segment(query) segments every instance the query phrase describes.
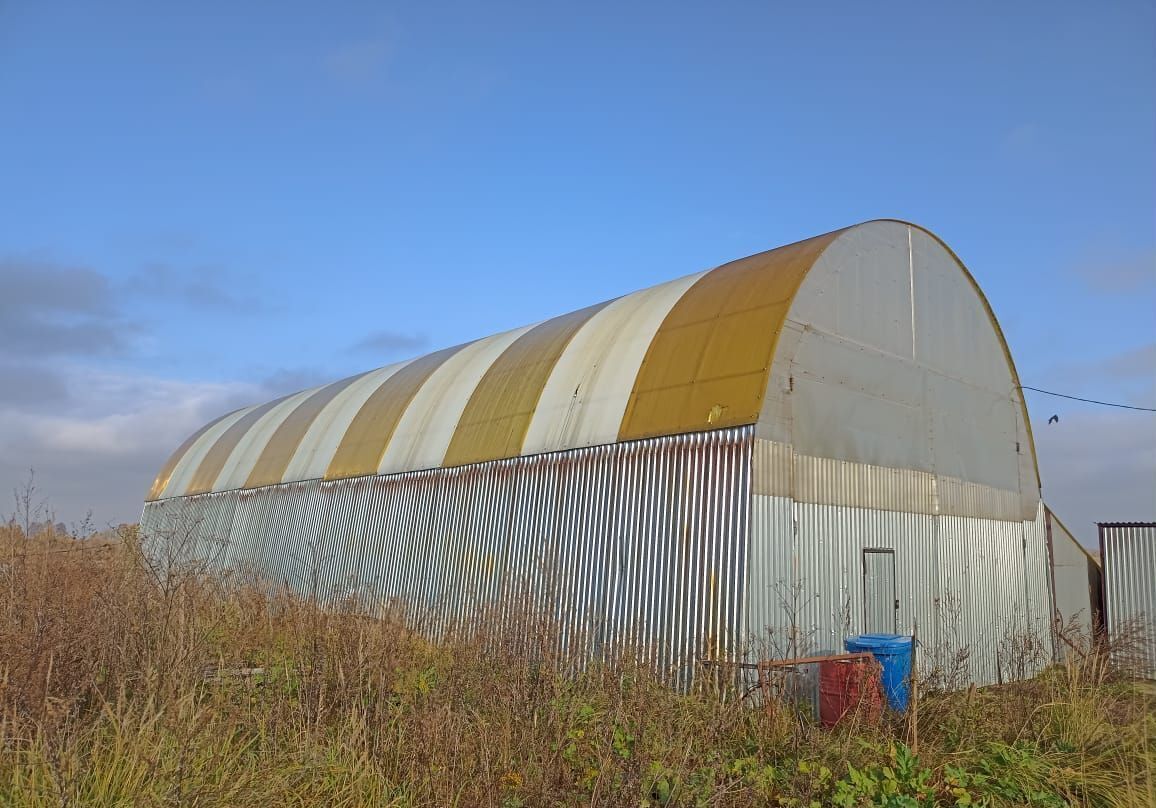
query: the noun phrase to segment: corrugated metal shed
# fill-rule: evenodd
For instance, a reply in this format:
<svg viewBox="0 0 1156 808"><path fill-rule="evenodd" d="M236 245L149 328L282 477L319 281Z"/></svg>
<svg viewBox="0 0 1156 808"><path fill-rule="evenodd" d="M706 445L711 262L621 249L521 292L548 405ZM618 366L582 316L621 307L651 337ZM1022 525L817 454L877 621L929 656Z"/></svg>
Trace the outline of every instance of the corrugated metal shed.
<svg viewBox="0 0 1156 808"><path fill-rule="evenodd" d="M1156 523L1098 523L1104 578L1105 618L1113 653L1119 657L1128 657L1127 662L1139 661L1144 675L1156 679ZM1140 660L1132 660L1134 645L1132 636L1122 637L1138 631L1142 639Z"/></svg>
<svg viewBox="0 0 1156 808"><path fill-rule="evenodd" d="M790 623L790 648L836 648L844 634L893 615L897 630L918 629L924 643L960 643L975 652L969 675L982 682L1025 673L1002 648L1011 634L1046 631L1051 611L1046 540L1031 431L1013 363L993 313L969 272L939 239L915 225L886 219L831 232L568 314L225 415L189 438L164 465L149 494L141 524L155 535L191 537L188 551L334 598L353 592L374 603L400 603L434 632L469 620L487 604L527 592L592 653L633 641L653 648L656 661L680 675L698 661L764 653L777 630Z"/></svg>

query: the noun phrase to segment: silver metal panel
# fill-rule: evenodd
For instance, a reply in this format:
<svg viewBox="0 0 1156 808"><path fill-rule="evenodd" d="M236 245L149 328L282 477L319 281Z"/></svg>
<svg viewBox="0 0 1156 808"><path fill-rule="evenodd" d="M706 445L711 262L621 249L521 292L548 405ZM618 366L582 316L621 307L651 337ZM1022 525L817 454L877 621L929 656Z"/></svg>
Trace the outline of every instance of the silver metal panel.
<svg viewBox="0 0 1156 808"><path fill-rule="evenodd" d="M507 622L537 614L555 622L565 647L586 656L605 656L641 646L675 681L686 682L698 660L735 658L746 635L753 426L614 444L464 466L324 482L315 480L158 501L146 505L141 528L161 544L181 521L192 522L197 552L214 551L214 564L264 586L284 586L338 608L353 604L363 610L398 609L432 636L473 631L483 617Z"/></svg>
<svg viewBox="0 0 1156 808"><path fill-rule="evenodd" d="M208 494L179 500L160 500L146 504L141 522L143 536L155 559L177 566L194 564L214 568L226 544L234 513L237 498L218 494Z"/></svg>
<svg viewBox="0 0 1156 808"><path fill-rule="evenodd" d="M965 677L984 684L1027 674L1050 658L1048 560L1043 515L1027 522L802 502L753 490L753 476L762 491L790 490L793 475L813 474L808 490L853 499L894 500L892 481L908 496L911 482L894 475L844 475L816 460L799 466L766 441L755 458L750 427L580 449L466 466L321 483L316 481L156 502L146 507L143 525L154 530L193 518L207 547L225 541L224 561L335 604L355 595L362 609L398 608L431 635L469 631L494 608L503 620L519 614L544 614L556 624L566 648L589 655L612 655L624 647L645 648L653 662L683 682L696 658L793 656L841 649L844 637L864 631L863 550L879 547L894 550L897 632L918 633L924 665L967 651ZM1016 646L1026 636L1035 636L1039 648Z"/></svg>
<svg viewBox="0 0 1156 808"><path fill-rule="evenodd" d="M930 627L935 624L935 598L937 591L936 517L924 514L910 514L861 508L795 503L794 511L798 524L794 586L804 594L800 615L802 624L810 631L810 647L817 652L842 651L844 638L864 631L862 556L864 550L872 548L890 549L895 552L896 597L901 602L895 616L897 633L911 634L916 632L926 640Z"/></svg>
<svg viewBox="0 0 1156 808"><path fill-rule="evenodd" d="M799 646L797 634L791 630L798 623L790 618L797 593L794 586L795 542L793 503L788 497L753 495L751 509L751 532L748 578L748 654L753 659L794 657Z"/></svg>
<svg viewBox="0 0 1156 808"><path fill-rule="evenodd" d="M943 475L935 475L936 512L960 516L978 516L1007 521L1018 521L1024 518L1024 497L1017 491L1012 491L971 483ZM1030 505L1033 509L1038 506Z"/></svg>
<svg viewBox="0 0 1156 808"><path fill-rule="evenodd" d="M789 495L797 501L914 513L972 516L1007 521L1021 521L1022 498L1018 491L1009 491L906 468L887 467L795 453L792 446L758 439L755 451L755 493ZM791 471L782 471L783 464L791 464ZM1033 518L1037 506L1033 504L1031 514Z"/></svg>
<svg viewBox="0 0 1156 808"><path fill-rule="evenodd" d="M911 513L933 514L938 512L935 479L934 475L909 469L874 466L849 461L795 454L792 495L796 501L828 505L836 505Z"/></svg>
<svg viewBox="0 0 1156 808"><path fill-rule="evenodd" d="M1041 513L1034 522L1012 522L951 516L940 517L939 550L942 568L940 634L943 657L967 649L973 679L982 684L1032 676L1052 659L1050 616L1050 594L1047 584L1046 539Z"/></svg>
<svg viewBox="0 0 1156 808"><path fill-rule="evenodd" d="M863 551L863 595L864 629L865 633L889 634L895 632L898 602L895 596L896 592L894 551L871 548Z"/></svg>
<svg viewBox="0 0 1156 808"><path fill-rule="evenodd" d="M1034 458L1011 361L997 326L980 290L953 254L928 233L897 221L849 231L829 246L806 277L792 303L785 332L798 338L779 343L771 367L789 370L786 379L773 375L760 419L759 437L774 437L793 446L798 455L847 461L843 473L875 468L878 476L901 468L903 487L890 485L889 500L866 502L862 497L880 492L856 482L853 501L839 500L822 491L794 494L798 500L827 504L971 516L1012 521L1034 518L1038 502L1039 481L1023 474ZM921 472L948 483L942 501L932 508L916 475ZM971 486L1001 490L1002 497L976 496ZM813 478L809 469L800 482Z"/></svg>
<svg viewBox="0 0 1156 808"><path fill-rule="evenodd" d="M1101 523L1099 527L1104 583L1105 616L1110 642L1116 639L1117 653L1123 655L1124 651L1119 637L1136 629L1146 635L1144 647L1143 673L1150 678L1156 678L1156 523Z"/></svg>
<svg viewBox="0 0 1156 808"><path fill-rule="evenodd" d="M783 497L754 496L752 506L749 638L751 652L762 656L785 657L842 650L845 637L864 632L863 550L874 548L894 550L898 634L918 634L922 665L952 668L958 681L984 684L1030 675L1052 659L1046 541L1042 513L1032 522L1005 521L793 502Z"/></svg>
<svg viewBox="0 0 1156 808"><path fill-rule="evenodd" d="M1053 615L1051 610L1052 596L1045 510L1042 500L1037 506L1037 519L1023 522L1023 541L1026 601L1024 610L1028 616L1027 630L1037 635L1052 639ZM1054 653L1054 647L1048 647Z"/></svg>
<svg viewBox="0 0 1156 808"><path fill-rule="evenodd" d="M1094 591L1098 591L1096 584L1100 576L1098 564L1058 519L1049 511L1047 515L1050 538L1055 617L1059 623L1066 626L1073 623L1083 635L1090 636L1094 628L1095 611L1098 607L1094 602ZM1062 654L1066 652L1067 646L1061 642L1056 650Z"/></svg>
<svg viewBox="0 0 1156 808"><path fill-rule="evenodd" d="M944 576L941 586L942 608L939 623L942 657L949 660L953 654L968 651L971 677L983 683L997 682L1005 678L1001 665L1000 645L1023 633L1027 627L1023 524L952 516L945 516L941 521L940 550Z"/></svg>

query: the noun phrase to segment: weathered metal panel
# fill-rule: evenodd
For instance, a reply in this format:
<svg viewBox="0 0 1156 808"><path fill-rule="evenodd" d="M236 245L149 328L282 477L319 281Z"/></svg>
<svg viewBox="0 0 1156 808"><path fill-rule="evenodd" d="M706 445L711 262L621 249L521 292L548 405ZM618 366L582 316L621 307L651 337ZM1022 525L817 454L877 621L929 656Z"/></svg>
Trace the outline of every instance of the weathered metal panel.
<svg viewBox="0 0 1156 808"><path fill-rule="evenodd" d="M1037 516L1035 520L1023 522L1023 531L1026 599L1025 610L1028 619L1027 630L1033 634L1051 639L1054 616L1051 609L1052 603L1050 560L1048 548L1045 507L1041 501L1037 506Z"/></svg>
<svg viewBox="0 0 1156 808"><path fill-rule="evenodd" d="M934 475L909 469L874 466L842 460L794 454L793 498L797 501L819 504L847 506L912 513L937 514L936 488Z"/></svg>
<svg viewBox="0 0 1156 808"><path fill-rule="evenodd" d="M546 608L568 649L590 656L603 656L642 646L675 681L685 681L696 661L734 658L746 633L748 548L753 426L644 440L439 469L326 481L315 480L149 502L141 526L159 542L172 524L194 518L198 548L221 544L217 564L266 585L283 585L336 607L353 597L362 609L398 606L432 636L474 629L480 616L496 608L499 620L512 621Z"/></svg>
<svg viewBox="0 0 1156 808"><path fill-rule="evenodd" d="M1099 532L1103 573L1106 625L1114 653L1121 657L1132 654L1135 639L1139 639L1143 658L1140 662L1143 675L1156 679L1156 523L1099 523ZM1138 632L1143 636L1123 641L1122 635Z"/></svg>
<svg viewBox="0 0 1156 808"><path fill-rule="evenodd" d="M797 593L794 588L795 541L793 503L788 497L752 495L749 567L747 572L749 597L747 623L749 634L749 654L752 659L785 658L799 655L796 651L800 645L792 628L799 624L791 618Z"/></svg>
<svg viewBox="0 0 1156 808"><path fill-rule="evenodd" d="M1051 592L1052 619L1055 635L1055 652L1057 661L1067 659L1085 643L1090 644L1095 632L1102 627L1101 599L1102 585L1098 561L1085 549L1048 507L1044 509Z"/></svg>
<svg viewBox="0 0 1156 808"><path fill-rule="evenodd" d="M349 424L324 474L325 480L370 475L376 472L402 417L425 382L449 359L460 350L460 346L445 349L416 359L403 365L378 385Z"/></svg>
<svg viewBox="0 0 1156 808"><path fill-rule="evenodd" d="M795 503L795 513L798 524L795 585L803 592L801 616L803 624L811 629L810 649L819 652L842 652L844 637L864 631L863 552L869 549L889 549L895 553L896 597L901 601L896 616L897 632L908 634L918 631L925 638L934 621L934 597L938 578L936 560L936 522L933 516L838 506Z"/></svg>
<svg viewBox="0 0 1156 808"><path fill-rule="evenodd" d="M243 487L258 459L280 427L303 403L322 388L312 388L281 399L252 423L237 440L233 448L223 447L227 452L218 474L212 475L207 460L196 475L208 484L189 493L230 490ZM210 456L216 455L220 457L216 446Z"/></svg>
<svg viewBox="0 0 1156 808"><path fill-rule="evenodd" d="M299 399L307 392L281 398L241 412L236 420L232 421L226 430L208 447L202 459L199 460L186 488L179 489L170 484L166 491L171 495L181 494L192 495L218 490L222 490L228 486L217 487L217 482L237 447L245 443L250 434L250 430L270 413L291 398Z"/></svg>
<svg viewBox="0 0 1156 808"><path fill-rule="evenodd" d="M193 497L153 501L146 505L141 522L143 534L153 550L155 560L168 565L194 565L211 570L217 563L231 528L237 497L218 494L207 494Z"/></svg>
<svg viewBox="0 0 1156 808"><path fill-rule="evenodd" d="M951 516L940 517L939 550L942 568L940 638L944 656L967 651L972 679L983 684L1031 676L1053 658L1049 619L1051 598L1047 586L1046 543L1041 516L1032 522L1012 522Z"/></svg>
<svg viewBox="0 0 1156 808"><path fill-rule="evenodd" d="M600 303L544 322L522 335L499 356L481 378L459 420L442 465L460 465L519 456L536 407L556 363L574 336L593 316L606 307L607 303Z"/></svg>
<svg viewBox="0 0 1156 808"><path fill-rule="evenodd" d="M441 466L456 426L476 387L493 362L516 341L533 328L535 324L488 337L466 345L438 368L420 388L402 417L377 470L377 474L392 474L415 469L435 468Z"/></svg>
<svg viewBox="0 0 1156 808"><path fill-rule="evenodd" d="M522 455L584 446L610 444L616 440L626 406L640 365L655 334L672 307L693 284L706 273L697 273L616 299L595 315L574 337L560 357L543 390L522 449Z"/></svg>
<svg viewBox="0 0 1156 808"><path fill-rule="evenodd" d="M837 231L723 265L702 276L675 304L655 335L640 366L618 435L620 440L728 426L757 423L777 340L798 288L819 256L844 231Z"/></svg>
<svg viewBox="0 0 1156 808"><path fill-rule="evenodd" d="M753 655L780 658L841 650L844 637L864 631L866 606L863 585L863 552L874 548L894 551L897 632L918 635L923 669L938 667L959 683L986 683L1030 675L1051 659L1046 543L1041 516L1031 522L1005 521L795 502L784 497L753 496L749 573L749 644Z"/></svg>
<svg viewBox="0 0 1156 808"><path fill-rule="evenodd" d="M940 556L952 559L945 567L947 578L941 589L944 606L940 627L944 656L967 650L972 677L985 684L1033 674L1052 657L1047 619L1046 566L1034 561L1046 547L1043 536L1033 523L1014 522L947 516L941 522Z"/></svg>
<svg viewBox="0 0 1156 808"><path fill-rule="evenodd" d="M317 473L330 466L341 441L348 432L352 422L368 400L387 380L409 363L399 363L363 374L338 394L311 425L286 470L282 481L306 480L314 478Z"/></svg>
<svg viewBox="0 0 1156 808"><path fill-rule="evenodd" d="M813 491L795 490L796 500L925 513L949 513L1007 521L1034 520L1040 483L1033 473L1034 452L1014 368L988 304L963 265L942 243L920 229L900 222L879 222L875 227L851 229L831 244L808 273L790 309L784 333L798 336L780 341L772 365L775 370L761 412L758 436L790 444L799 456L846 461L841 473L867 477L870 483L886 474L898 475L906 486L891 485L887 491L856 483L856 501L834 500L824 485ZM935 500L926 495L930 487L918 476L929 475L936 480ZM891 493L892 500L869 501L874 493ZM797 483L804 485L815 478L805 473ZM821 463L823 473L838 470Z"/></svg>
<svg viewBox="0 0 1156 808"><path fill-rule="evenodd" d="M1017 491L1002 489L968 482L943 475L935 475L936 495L936 506L939 513L961 516L972 516L981 515L989 518L1007 521L1020 521L1023 517L1024 497Z"/></svg>
<svg viewBox="0 0 1156 808"><path fill-rule="evenodd" d="M158 499L162 495L179 463L193 447L205 434L219 423L238 413L232 412L222 416L207 424L189 437L173 453L168 459L156 477L147 497L149 501Z"/></svg>
<svg viewBox="0 0 1156 808"><path fill-rule="evenodd" d="M1019 493L907 468L876 466L846 460L809 456L795 452L792 445L761 439L755 442L754 493L792 496L796 501L915 513L977 516L1005 521L1020 521L1022 500Z"/></svg>
<svg viewBox="0 0 1156 808"><path fill-rule="evenodd" d="M317 419L341 393L369 373L347 378L320 388L307 398L286 416L269 438L248 475L243 487L252 488L281 483L284 479L288 468L304 439Z"/></svg>
<svg viewBox="0 0 1156 808"><path fill-rule="evenodd" d="M864 629L865 633L877 633L891 634L896 631L896 613L899 609L896 594L894 549L866 548L862 553L863 569L863 593Z"/></svg>
<svg viewBox="0 0 1156 808"><path fill-rule="evenodd" d="M224 434L257 407L250 407L235 411L217 420L204 430L185 453L178 459L158 496L169 497L186 494L191 485L192 479L204 459Z"/></svg>

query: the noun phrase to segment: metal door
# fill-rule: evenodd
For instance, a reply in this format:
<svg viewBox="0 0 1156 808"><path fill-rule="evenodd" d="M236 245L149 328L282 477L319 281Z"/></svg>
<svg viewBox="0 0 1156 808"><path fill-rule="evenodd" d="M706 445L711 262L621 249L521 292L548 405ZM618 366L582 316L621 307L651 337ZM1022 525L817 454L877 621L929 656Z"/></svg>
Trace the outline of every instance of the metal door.
<svg viewBox="0 0 1156 808"><path fill-rule="evenodd" d="M863 556L864 633L876 633L893 634L896 630L899 602L896 597L894 556L894 551L890 549L865 549Z"/></svg>

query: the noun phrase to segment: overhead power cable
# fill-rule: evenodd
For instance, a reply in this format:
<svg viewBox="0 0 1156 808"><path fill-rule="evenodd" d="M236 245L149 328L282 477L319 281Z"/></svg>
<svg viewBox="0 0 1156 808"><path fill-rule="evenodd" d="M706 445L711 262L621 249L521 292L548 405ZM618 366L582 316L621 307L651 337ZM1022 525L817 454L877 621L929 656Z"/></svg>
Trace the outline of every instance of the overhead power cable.
<svg viewBox="0 0 1156 808"><path fill-rule="evenodd" d="M1034 387L1020 385L1020 389L1024 390L1028 390L1047 395L1088 403L1104 406L1149 412L1156 412L1156 408L1144 407L1126 404L1109 402L1080 397L1046 390Z"/></svg>

